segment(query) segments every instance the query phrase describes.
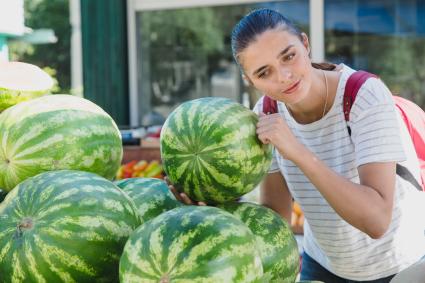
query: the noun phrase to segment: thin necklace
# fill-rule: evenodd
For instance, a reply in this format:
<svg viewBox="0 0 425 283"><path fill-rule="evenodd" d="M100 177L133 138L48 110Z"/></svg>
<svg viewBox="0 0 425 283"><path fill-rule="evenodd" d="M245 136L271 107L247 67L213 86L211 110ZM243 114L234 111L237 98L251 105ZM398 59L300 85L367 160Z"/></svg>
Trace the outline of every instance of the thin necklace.
<svg viewBox="0 0 425 283"><path fill-rule="evenodd" d="M322 72L325 80L326 94L325 98L325 102L322 115L321 119L323 118L326 112L327 107L328 95L328 84L327 77L323 69ZM288 106L287 109L289 113L292 117L294 117L292 113L292 112Z"/></svg>
<svg viewBox="0 0 425 283"><path fill-rule="evenodd" d="M326 74L325 73L323 69L322 71L323 75L325 79L326 92L325 103L321 119L323 118L326 112L327 107L328 95L328 83Z"/></svg>

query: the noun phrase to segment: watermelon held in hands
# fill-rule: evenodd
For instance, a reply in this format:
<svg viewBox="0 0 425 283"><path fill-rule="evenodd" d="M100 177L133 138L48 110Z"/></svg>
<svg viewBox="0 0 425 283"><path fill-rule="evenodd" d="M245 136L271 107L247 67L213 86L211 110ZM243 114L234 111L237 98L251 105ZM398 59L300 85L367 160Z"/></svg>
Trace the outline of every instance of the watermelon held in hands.
<svg viewBox="0 0 425 283"><path fill-rule="evenodd" d="M261 260L255 246L255 237L246 225L229 213L214 207L200 206L183 206L164 213L140 226L130 237L126 244L120 262L120 283L153 282L221 282L225 283L256 282L263 274Z"/></svg>
<svg viewBox="0 0 425 283"><path fill-rule="evenodd" d="M161 157L164 169L170 181L179 191L184 192L192 199L196 201L202 201L212 204L221 203L237 199L256 187L269 169L272 155L271 146L262 144L256 133L256 125L258 118L256 114L240 104L226 98L208 97L194 100L183 103L170 114L162 128L160 140Z"/></svg>
<svg viewBox="0 0 425 283"><path fill-rule="evenodd" d="M299 270L299 252L297 243L290 227L282 217L272 210L266 207L257 204L245 202L230 202L217 206L229 212L246 224L254 234L257 240L257 248L259 249L263 265L264 273L272 282L294 283Z"/></svg>
<svg viewBox="0 0 425 283"><path fill-rule="evenodd" d="M117 181L114 183L119 187L133 200L143 223L150 220L167 211L183 205L181 202L176 199L169 189L167 184L165 181L155 178L130 178Z"/></svg>
<svg viewBox="0 0 425 283"><path fill-rule="evenodd" d="M23 102L9 108L0 114L0 143L3 147L0 151L0 187L8 191L27 178L45 171L50 171L66 169L92 172L112 180L115 176L121 162L123 151L120 132L112 118L98 106L86 99L69 95L47 95L42 97Z"/></svg>
<svg viewBox="0 0 425 283"><path fill-rule="evenodd" d="M21 183L11 191L0 205L0 277L3 282L118 282L118 273L119 259L130 233L140 225L140 219L134 204L129 197L111 182L95 174L81 171L62 170L58 171L46 172L30 178Z"/></svg>
<svg viewBox="0 0 425 283"><path fill-rule="evenodd" d="M47 73L36 66L31 64L19 62L0 62L0 112L15 104L47 94L48 94L54 85L54 81Z"/></svg>

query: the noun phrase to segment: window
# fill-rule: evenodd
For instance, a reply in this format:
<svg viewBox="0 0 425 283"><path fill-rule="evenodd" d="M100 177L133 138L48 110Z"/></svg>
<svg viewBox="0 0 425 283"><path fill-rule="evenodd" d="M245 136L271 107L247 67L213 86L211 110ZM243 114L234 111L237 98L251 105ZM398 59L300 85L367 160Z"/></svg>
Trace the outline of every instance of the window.
<svg viewBox="0 0 425 283"><path fill-rule="evenodd" d="M380 76L393 92L413 100L425 110L425 89L424 85L425 77L425 53L424 49L425 41L425 0L357 0L353 1L331 0L325 0L325 56L328 61L337 62L343 62L357 69L363 69L375 73Z"/></svg>
<svg viewBox="0 0 425 283"><path fill-rule="evenodd" d="M234 4L241 1L228 1L228 4L193 7L182 6L177 8L149 9L139 9L135 14L135 34L137 81L137 107L139 123L144 126L155 123L160 123L176 107L181 103L188 100L209 96L218 96L227 97L251 107L257 98L255 92L247 88L243 83L240 72L231 55L230 37L231 31L235 23L244 15L253 9L261 7L269 7L280 11L289 17L303 29L308 31L309 13L309 0L295 1L280 1Z"/></svg>

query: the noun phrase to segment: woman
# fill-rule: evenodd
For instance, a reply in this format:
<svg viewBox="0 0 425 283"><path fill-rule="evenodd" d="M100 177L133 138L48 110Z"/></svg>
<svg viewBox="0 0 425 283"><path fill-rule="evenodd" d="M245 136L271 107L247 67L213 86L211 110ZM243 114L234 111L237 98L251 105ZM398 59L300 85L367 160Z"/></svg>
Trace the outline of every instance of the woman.
<svg viewBox="0 0 425 283"><path fill-rule="evenodd" d="M260 116L257 126L258 137L264 143L274 145L274 159L271 167L261 186L261 203L277 212L290 223L293 198L302 206L306 220L304 226L304 250L301 274L301 280L319 280L327 283L352 282L388 282L398 273L416 262L425 255L425 194L416 190L415 186L396 175L396 163L401 163L417 176L419 170L417 158L409 135L395 108L390 92L379 79L369 79L361 88L351 109L349 125L351 130L349 134L343 112L342 102L346 82L353 70L345 65L315 64L310 61L310 47L308 38L280 13L267 9L261 9L252 12L241 19L232 32L232 49L234 57L241 68L244 78L256 89L278 102L278 113L269 115L262 113L263 99L259 100L254 109ZM171 186L174 193L178 198L188 204L193 202L184 194L180 194Z"/></svg>
<svg viewBox="0 0 425 283"><path fill-rule="evenodd" d="M369 79L358 92L356 100L351 109L349 125L351 129L351 136L348 131L342 108L342 101L346 80L355 71L342 64L336 71L334 64L312 64L309 56L310 48L308 38L280 13L267 9L259 9L245 16L235 27L232 33L232 48L234 57L241 68L245 79L258 90L278 102L278 113L269 115L262 113L262 98L253 109L260 115L257 127L258 138L264 143L274 145L274 161L261 187L261 202L279 213L290 222L292 198L300 204L305 214L304 237L304 249L301 280L320 280L326 282L389 282L394 275L416 262L425 254L425 223L414 222L425 215L423 197L413 186L396 175L396 163L401 163L414 172L418 172L418 165L412 142L397 113L390 92L379 79Z"/></svg>

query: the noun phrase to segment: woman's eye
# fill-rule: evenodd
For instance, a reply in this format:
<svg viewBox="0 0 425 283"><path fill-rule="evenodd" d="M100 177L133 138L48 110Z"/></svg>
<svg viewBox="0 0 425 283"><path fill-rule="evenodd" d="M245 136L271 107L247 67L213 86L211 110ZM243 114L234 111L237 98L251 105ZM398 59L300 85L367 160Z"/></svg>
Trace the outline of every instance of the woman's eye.
<svg viewBox="0 0 425 283"><path fill-rule="evenodd" d="M292 53L284 57L284 60L287 61L292 60L294 58L295 54L296 53Z"/></svg>

